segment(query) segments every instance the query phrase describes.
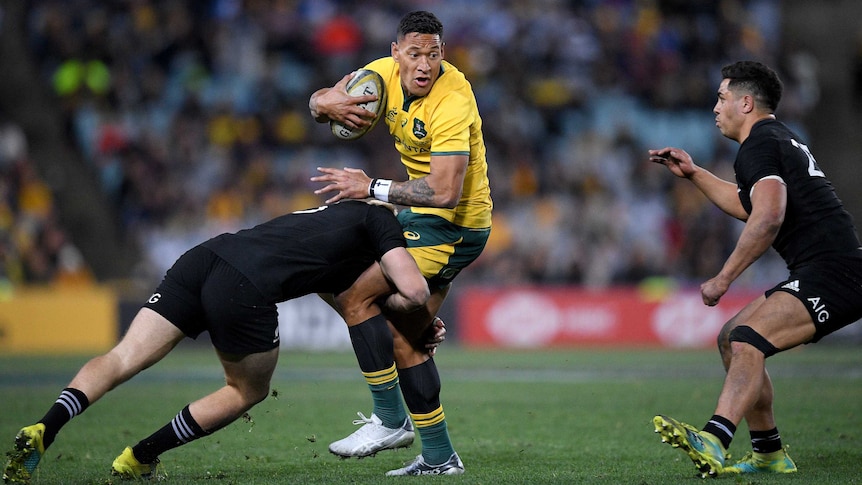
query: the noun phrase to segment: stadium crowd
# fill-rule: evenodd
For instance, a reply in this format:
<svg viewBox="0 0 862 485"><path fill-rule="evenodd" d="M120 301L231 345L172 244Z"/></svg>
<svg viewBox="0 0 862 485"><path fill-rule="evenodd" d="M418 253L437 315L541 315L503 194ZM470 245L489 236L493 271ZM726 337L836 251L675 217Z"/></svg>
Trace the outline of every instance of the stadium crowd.
<svg viewBox="0 0 862 485"><path fill-rule="evenodd" d="M81 253L71 240L59 220L57 209L51 187L39 176L31 159L27 139L21 127L14 120L0 120L0 299L4 298L12 287L23 284L55 284L72 285L93 282L93 277Z"/></svg>
<svg viewBox="0 0 862 485"><path fill-rule="evenodd" d="M376 130L357 142L340 142L308 116L307 97L316 86L327 86L372 59L387 55L395 33L378 27L395 25L403 12L418 8L434 11L445 24L446 58L465 72L475 88L484 125L495 210L491 241L480 259L460 278L466 282L573 284L595 287L637 283L650 276L664 276L683 285L703 282L718 271L742 227L721 214L688 184L676 183L648 161L646 147L687 146L700 164L723 176L732 168L734 151L713 126L716 74L725 63L750 57L778 67L786 85L780 116L804 135L800 120L817 101L816 63L782 38L780 0L592 0L574 1L412 0L369 2L325 0L139 0L132 2L102 2L95 0L32 0L28 16L28 40L44 81L53 86L72 138L100 178L103 191L118 208L119 224L136 235L147 252L136 276L158 278L183 249L214 234L247 226L287 211L320 204L310 180L317 166L354 166L398 181L405 178L386 133ZM738 283L756 285L785 270L774 254ZM2 179L6 200L21 191L20 174L3 161ZM17 218L28 217L19 203Z"/></svg>

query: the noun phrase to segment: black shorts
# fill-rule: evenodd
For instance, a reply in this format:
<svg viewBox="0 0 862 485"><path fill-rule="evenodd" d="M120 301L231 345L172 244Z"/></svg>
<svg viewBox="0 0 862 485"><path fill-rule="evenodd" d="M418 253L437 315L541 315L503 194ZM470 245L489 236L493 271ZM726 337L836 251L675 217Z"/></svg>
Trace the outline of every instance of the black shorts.
<svg viewBox="0 0 862 485"><path fill-rule="evenodd" d="M795 296L805 305L816 327L816 333L811 342L816 342L828 335L862 318L862 250L859 254L836 256L806 264L790 272L789 278L764 293L768 297L778 290Z"/></svg>
<svg viewBox="0 0 862 485"><path fill-rule="evenodd" d="M181 256L167 272L163 280L144 306L157 312L191 338L195 338L204 331L208 331L214 347L223 352L242 355L268 351L279 345L277 306L273 303L267 302L259 290L241 273L210 250L202 246L196 246Z"/></svg>

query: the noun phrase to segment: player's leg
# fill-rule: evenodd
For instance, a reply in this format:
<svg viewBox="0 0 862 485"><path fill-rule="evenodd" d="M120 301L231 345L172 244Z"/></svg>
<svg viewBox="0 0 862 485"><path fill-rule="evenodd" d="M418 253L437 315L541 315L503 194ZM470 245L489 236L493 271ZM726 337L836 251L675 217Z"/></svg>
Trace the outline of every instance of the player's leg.
<svg viewBox="0 0 862 485"><path fill-rule="evenodd" d="M740 320L737 326L726 332L730 350L729 378L738 364L741 368L745 360L736 356L742 351L750 351L750 346L766 348L766 353L771 352L770 345L782 351L803 343L813 343L835 331L862 318L862 256L855 251L844 255L822 260L792 272L790 277L766 292L765 303L746 321ZM753 405L746 403L750 407L744 414L751 435L752 451L735 464L725 468L726 473L792 473L798 469L782 446L772 410L772 388L768 375L764 369L762 385L764 389ZM732 413L734 394L733 389L722 395L717 412ZM751 326L751 330L741 329L745 325Z"/></svg>
<svg viewBox="0 0 862 485"><path fill-rule="evenodd" d="M655 417L656 432L661 433L663 440L681 448L692 460L704 476L735 472L735 466L724 468L725 457L739 422L744 418L751 418L749 425L753 440L758 438L763 449L782 448L772 412L773 391L765 366L765 359L782 350L786 350L811 340L816 330L806 309L798 299L786 293L776 292L768 298L761 297L750 304L725 326L719 338L719 345L728 372L714 414L701 431L665 416Z"/></svg>
<svg viewBox="0 0 862 485"><path fill-rule="evenodd" d="M765 380L765 359L775 353L793 348L809 341L814 337L816 329L808 312L800 300L784 292L775 292L767 298L757 308L746 322L740 322L729 334L731 356L723 389L715 413L720 414L735 423L739 422L753 409L761 396L760 392ZM752 420L759 424L760 416L752 415Z"/></svg>
<svg viewBox="0 0 862 485"><path fill-rule="evenodd" d="M764 367L761 390L756 402L746 414L744 418L748 424L750 440L752 445L752 451L748 452L734 464L724 467L723 473L749 473L759 471L765 471L787 473L796 471L796 466L784 450L773 412L774 390L768 371ZM724 325L718 337L718 345L725 368L729 368L732 356L730 336L730 332L742 322L749 321L753 312L766 300L764 295L748 305L733 318Z"/></svg>
<svg viewBox="0 0 862 485"><path fill-rule="evenodd" d="M422 453L411 463L400 469L390 471L386 475L460 474L464 472L464 466L454 449L448 433L446 418L440 401L441 381L435 362L425 345L433 317L438 314L447 295L453 279L479 256L484 248L490 233L490 228L472 229L457 226L437 217L405 211L399 212L399 219L406 230L422 236L408 241L408 249L429 282L431 293L423 315L422 310L408 314L387 314L395 329L395 357L401 379L402 393L422 442Z"/></svg>
<svg viewBox="0 0 862 485"><path fill-rule="evenodd" d="M374 264L359 277L350 288L333 298L322 297L339 312L347 324L352 346L361 370L372 397L373 409L370 419L359 413L360 419L354 421L360 428L346 437L329 444L330 452L342 457L357 457L370 456L382 450L410 446L414 439L413 427L403 406L398 374L393 353L393 337L386 320L375 301L381 296L393 291L378 265Z"/></svg>
<svg viewBox="0 0 862 485"><path fill-rule="evenodd" d="M386 475L453 474L460 474L464 472L464 466L454 449L449 435L444 411L440 400L441 382L435 361L424 346L426 333L430 325L430 319L439 312L449 290L449 286L434 289L426 307L410 314L390 314L394 339L395 356L401 381L400 386L416 430L419 434L422 445L422 453L412 462L402 468L390 471Z"/></svg>
<svg viewBox="0 0 862 485"><path fill-rule="evenodd" d="M428 420L423 418L422 423L429 428L425 434L421 434L424 454L426 449L431 453L451 446L439 402L439 375L428 347L429 335L433 339L434 326L433 321L442 304L448 290L448 282L480 254L488 238L489 230L469 230L455 226L442 218L403 211L398 216L405 231L416 231L422 234L422 238L408 240L408 249L425 277L430 280L431 296L425 308L406 314L384 311L388 319L396 325L393 329L393 359L397 364L397 378L400 383L400 389L413 417L426 415L439 409L438 419ZM372 420L365 419L353 422L366 425L351 436L330 445L330 451L342 456L365 456L370 453L367 446L362 445L363 455L357 455L350 452L355 439L364 433L364 429L379 426ZM394 416L400 405L400 396L396 405L395 398L398 387L383 391L386 399L375 398L375 414L387 414ZM382 272L378 270L373 275L376 279L376 291L383 287ZM365 289L364 274L352 287ZM394 433L405 433L406 422L403 428L387 428ZM351 319L346 312L346 305L341 305L342 314L349 323ZM406 384L401 374L402 369L409 373ZM397 426L398 419L393 419L389 426ZM457 468L463 471L463 465L457 460ZM365 296L375 294L369 290ZM427 396L437 396L429 401ZM441 464L436 459L432 463ZM354 342L355 350L360 353Z"/></svg>
<svg viewBox="0 0 862 485"><path fill-rule="evenodd" d="M164 357L184 336L182 332L159 314L147 308L141 308L124 337L112 350L87 362L79 371L42 418L36 424L22 428L16 437L14 448L9 454L9 459L4 470L4 479L10 482L27 483L45 450L51 445L60 429L73 418L81 413L112 389Z"/></svg>
<svg viewBox="0 0 862 485"><path fill-rule="evenodd" d="M713 416L701 430L690 425L665 415L658 415L653 418L656 433L660 434L662 441L682 450L692 461L703 477L710 476L715 476L723 470L727 455L726 451L737 425L720 416ZM717 339L719 351L722 357L725 370L731 365L731 346L729 338L730 330L738 325L738 321L747 321L758 307L762 304L765 298L760 297L749 304L734 317L725 324ZM726 438L726 444L718 437L723 434Z"/></svg>
<svg viewBox="0 0 862 485"><path fill-rule="evenodd" d="M389 285L378 266L374 265L367 271L347 290L331 301L348 324L352 344L361 369L372 394L374 409L370 419L360 413L360 419L353 422L364 426L347 437L330 444L329 451L343 457L354 457L370 456L381 450L409 446L414 439L413 426L402 405L402 389L398 385L401 378L395 363L395 353L399 355L399 366L412 367L425 363L430 356L426 345L428 332L436 312L441 306L447 290L442 288L433 293L429 301L430 306L411 312L408 317L392 312L392 318L400 318L405 333L410 334L408 339L394 327L390 326L373 303L376 298L391 291ZM430 431L423 436L423 448L432 452L436 447L430 444L443 440L444 448L448 447L450 451L446 458L452 454L451 445L445 432L445 422L437 422L435 438ZM432 388L431 393L439 396L439 380L433 362L414 369L410 373L429 372L436 378L436 390ZM434 408L439 408L439 401Z"/></svg>
<svg viewBox="0 0 862 485"><path fill-rule="evenodd" d="M70 382L69 386L83 391L92 403L109 391L160 360L178 344L185 336L178 328L160 314L148 308L141 308L121 341L108 353L90 360Z"/></svg>
<svg viewBox="0 0 862 485"><path fill-rule="evenodd" d="M730 356L726 379L714 415L724 417L735 424L744 418L748 424L753 450L736 463L725 468L723 473L746 473L757 472L788 473L795 472L797 468L783 447L773 412L774 393L771 381L765 367L765 359L774 353L789 349L810 341L814 337L816 329L810 315L802 302L788 293L779 291L771 294L746 321L741 321L728 332ZM729 428L731 440L734 428Z"/></svg>
<svg viewBox="0 0 862 485"><path fill-rule="evenodd" d="M187 405L169 422L161 428L132 447L127 447L122 454L115 459L112 468L114 474L129 478L145 478L154 473L158 473L159 455L169 450L211 434L236 420L255 405L265 399L269 392L271 378L277 363L279 349L275 348L268 351L246 355L235 355L217 351L225 373L226 385L214 392Z"/></svg>
<svg viewBox="0 0 862 485"><path fill-rule="evenodd" d="M775 427L775 421L773 411L774 391L768 371L764 368L760 393L754 405L745 417L750 429L757 429L768 430ZM732 349L730 335L734 328L751 320L753 314L766 300L766 296L761 296L750 303L724 325L717 339L718 348L726 371L731 367Z"/></svg>
<svg viewBox="0 0 862 485"><path fill-rule="evenodd" d="M210 434L233 421L268 395L271 377L277 362L279 349L277 308L244 275L206 249L201 255L206 270L197 273L201 279L196 304L191 312L177 311L178 315L175 319L186 334L194 335L206 329L224 370L226 386L184 407L171 421L151 435L125 450L113 463L113 471L120 476L136 478L157 472L158 458L164 452ZM188 295L186 301L196 301ZM165 311L172 311L170 305Z"/></svg>

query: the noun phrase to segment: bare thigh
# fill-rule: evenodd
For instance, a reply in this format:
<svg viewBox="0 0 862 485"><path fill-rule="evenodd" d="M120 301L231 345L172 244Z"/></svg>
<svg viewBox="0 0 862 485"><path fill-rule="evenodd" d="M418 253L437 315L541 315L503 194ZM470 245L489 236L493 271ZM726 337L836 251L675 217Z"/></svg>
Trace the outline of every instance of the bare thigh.
<svg viewBox="0 0 862 485"><path fill-rule="evenodd" d="M148 308L141 308L131 324L126 334L110 353L120 356L124 368L140 371L157 362L173 349L185 336L178 328L158 313Z"/></svg>
<svg viewBox="0 0 862 485"><path fill-rule="evenodd" d="M774 346L781 350L786 350L808 342L814 337L816 328L807 310L801 301L786 292L775 292L767 298L761 297L747 306L725 326L722 334L726 335L735 327L739 325L747 325L756 331Z"/></svg>
<svg viewBox="0 0 862 485"><path fill-rule="evenodd" d="M107 392L160 360L176 346L185 336L179 329L158 313L148 308L142 308L135 317L128 331L118 344L107 353L92 359L80 369L68 386L83 391L92 403L98 400Z"/></svg>

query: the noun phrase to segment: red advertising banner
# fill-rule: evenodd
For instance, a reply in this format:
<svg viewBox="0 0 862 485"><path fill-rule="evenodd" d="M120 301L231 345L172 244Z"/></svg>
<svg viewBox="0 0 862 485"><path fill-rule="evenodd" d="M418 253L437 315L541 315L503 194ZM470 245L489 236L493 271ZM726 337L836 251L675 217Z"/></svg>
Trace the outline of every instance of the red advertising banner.
<svg viewBox="0 0 862 485"><path fill-rule="evenodd" d="M460 289L457 309L460 341L464 346L529 348L598 345L684 347L701 348L714 346L716 337L723 324L762 292L728 293L715 308L704 305L698 291L672 291L657 295L635 289L619 289L592 290L576 288L530 287L498 288L473 287Z"/></svg>

